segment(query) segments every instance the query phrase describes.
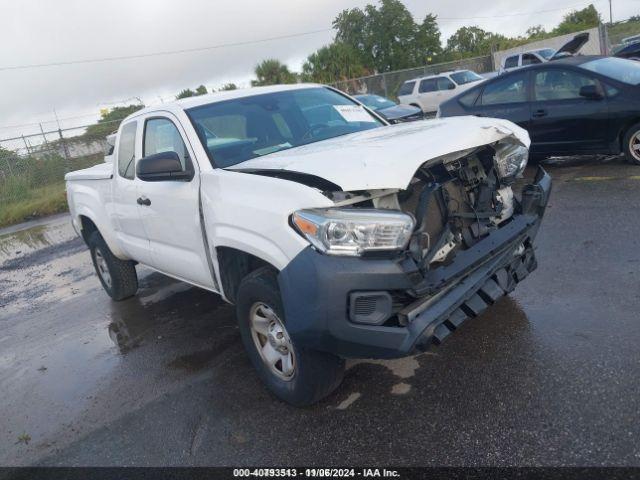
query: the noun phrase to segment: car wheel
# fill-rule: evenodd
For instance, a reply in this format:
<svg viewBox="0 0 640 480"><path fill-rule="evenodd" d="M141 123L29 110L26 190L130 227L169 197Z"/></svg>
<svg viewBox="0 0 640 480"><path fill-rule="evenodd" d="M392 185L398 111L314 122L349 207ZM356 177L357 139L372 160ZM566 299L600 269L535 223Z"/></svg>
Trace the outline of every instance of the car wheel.
<svg viewBox="0 0 640 480"><path fill-rule="evenodd" d="M623 140L623 148L626 159L632 163L640 166L640 123L637 123L630 128L627 132Z"/></svg>
<svg viewBox="0 0 640 480"><path fill-rule="evenodd" d="M313 404L330 394L342 381L344 370L344 360L334 355L298 347L288 334L275 270L269 267L263 267L248 275L241 281L237 295L236 311L242 340L249 357L259 376L271 392L280 399L295 406L305 406Z"/></svg>
<svg viewBox="0 0 640 480"><path fill-rule="evenodd" d="M94 267L101 283L104 289L113 300L118 301L123 300L136 294L138 287L138 281L136 272L134 262L121 260L115 257L98 231L94 231L90 236L88 242Z"/></svg>

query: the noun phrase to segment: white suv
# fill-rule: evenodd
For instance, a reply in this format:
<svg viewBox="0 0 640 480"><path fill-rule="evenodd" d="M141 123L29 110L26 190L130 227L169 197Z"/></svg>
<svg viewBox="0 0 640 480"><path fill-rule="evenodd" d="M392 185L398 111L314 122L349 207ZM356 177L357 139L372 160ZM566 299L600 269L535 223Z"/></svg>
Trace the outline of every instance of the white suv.
<svg viewBox="0 0 640 480"><path fill-rule="evenodd" d="M410 80L405 82L401 87L398 93L398 98L401 104L413 105L420 108L426 113L435 113L441 103L464 91L479 82L485 79L471 70L458 70L456 71L444 72L439 74Z"/></svg>

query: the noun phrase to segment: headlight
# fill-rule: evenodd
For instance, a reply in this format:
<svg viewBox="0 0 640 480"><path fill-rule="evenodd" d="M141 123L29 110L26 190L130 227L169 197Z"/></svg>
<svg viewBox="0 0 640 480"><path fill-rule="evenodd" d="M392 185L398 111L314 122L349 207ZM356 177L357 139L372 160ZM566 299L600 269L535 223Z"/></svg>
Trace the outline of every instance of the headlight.
<svg viewBox="0 0 640 480"><path fill-rule="evenodd" d="M358 256L371 251L385 251L402 249L407 245L414 227L414 221L412 217L403 213L394 211L367 209L346 209L330 208L302 210L295 212L292 217L292 222L300 233L307 238L312 245L322 252L331 255Z"/></svg>
<svg viewBox="0 0 640 480"><path fill-rule="evenodd" d="M511 181L515 180L518 176L522 174L527 164L529 152L527 148L521 145L509 144L499 144L496 148L496 153L494 157L494 162L497 168L499 176L504 180Z"/></svg>

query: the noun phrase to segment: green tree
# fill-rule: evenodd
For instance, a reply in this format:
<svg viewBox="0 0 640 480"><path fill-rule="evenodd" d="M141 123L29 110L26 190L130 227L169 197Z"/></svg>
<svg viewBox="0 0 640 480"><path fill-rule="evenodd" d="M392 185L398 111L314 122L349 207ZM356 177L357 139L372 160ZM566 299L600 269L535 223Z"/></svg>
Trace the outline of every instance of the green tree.
<svg viewBox="0 0 640 480"><path fill-rule="evenodd" d="M575 10L565 15L562 21L552 32L553 35L559 35L571 33L596 27L600 24L602 20L600 15L592 3L591 5L581 10Z"/></svg>
<svg viewBox="0 0 640 480"><path fill-rule="evenodd" d="M289 84L298 82L296 74L289 71L289 68L278 60L274 59L266 59L255 67L255 74L257 79L251 81L252 86L259 86L279 84Z"/></svg>
<svg viewBox="0 0 640 480"><path fill-rule="evenodd" d="M218 90L221 91L226 91L235 90L238 88L235 83L226 83Z"/></svg>
<svg viewBox="0 0 640 480"><path fill-rule="evenodd" d="M197 87L195 91L195 94L199 96L200 95L205 95L209 92L208 91L206 87L207 86L201 85Z"/></svg>
<svg viewBox="0 0 640 480"><path fill-rule="evenodd" d="M333 22L333 26L336 31L336 41L350 46L360 55L361 63L366 69L383 72L421 65L441 53L440 34L435 15L427 15L421 24L416 23L407 9L400 0L380 0L378 7L370 4L362 10L358 8L342 11Z"/></svg>
<svg viewBox="0 0 640 480"><path fill-rule="evenodd" d="M369 73L360 60L360 56L358 52L350 46L341 42L335 42L327 46L321 48L308 57L302 68L302 77L304 81L308 81L322 83L333 83L338 81L351 79L363 76Z"/></svg>
<svg viewBox="0 0 640 480"><path fill-rule="evenodd" d="M122 120L129 115L145 107L143 104L132 104L127 106L120 106L114 107L102 113L100 118L97 123L88 127L84 135L85 137L98 138L102 139L113 132L117 130Z"/></svg>
<svg viewBox="0 0 640 480"><path fill-rule="evenodd" d="M432 63L442 54L441 35L437 22L437 17L429 13L424 19L421 25L418 27L415 39L415 64L420 65L426 63Z"/></svg>
<svg viewBox="0 0 640 480"><path fill-rule="evenodd" d="M465 26L458 29L447 41L447 45L446 49L450 52L458 53L463 55L468 54L473 54L481 50L481 46L490 38L490 33L476 26Z"/></svg>
<svg viewBox="0 0 640 480"><path fill-rule="evenodd" d="M189 88L185 89L183 89L176 97L177 100L192 97L197 95L197 93Z"/></svg>
<svg viewBox="0 0 640 480"><path fill-rule="evenodd" d="M526 30L526 34L527 40L531 40L542 39L548 37L548 34L542 25L535 25L530 27Z"/></svg>

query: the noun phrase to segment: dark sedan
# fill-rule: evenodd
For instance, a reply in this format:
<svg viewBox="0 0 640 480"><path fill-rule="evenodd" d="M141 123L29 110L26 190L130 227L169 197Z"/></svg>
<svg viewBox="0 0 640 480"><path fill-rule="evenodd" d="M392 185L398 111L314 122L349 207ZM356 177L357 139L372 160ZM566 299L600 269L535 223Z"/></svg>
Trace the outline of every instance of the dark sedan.
<svg viewBox="0 0 640 480"><path fill-rule="evenodd" d="M619 58L595 56L577 56L523 68L489 80L441 104L438 116L474 115L509 119L528 130L532 141L531 154L532 159L581 154L613 154L624 153L629 161L640 165L640 63Z"/></svg>
<svg viewBox="0 0 640 480"><path fill-rule="evenodd" d="M615 57L631 59L632 60L640 61L640 40L634 42L623 45L616 50L614 54Z"/></svg>
<svg viewBox="0 0 640 480"><path fill-rule="evenodd" d="M372 94L354 95L354 97L364 105L382 116L391 123L397 123L413 121L423 119L424 115L421 109L410 105L399 105L384 97Z"/></svg>

